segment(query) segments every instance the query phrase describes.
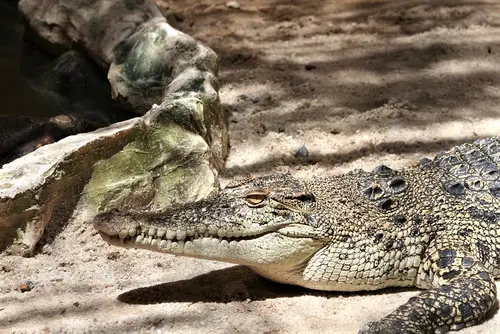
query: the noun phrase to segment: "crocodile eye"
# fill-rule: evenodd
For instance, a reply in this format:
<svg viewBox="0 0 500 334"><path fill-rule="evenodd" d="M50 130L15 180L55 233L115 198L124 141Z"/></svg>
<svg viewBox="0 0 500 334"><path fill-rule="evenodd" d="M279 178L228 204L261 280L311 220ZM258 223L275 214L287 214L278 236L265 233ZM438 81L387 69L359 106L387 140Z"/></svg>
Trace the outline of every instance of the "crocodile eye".
<svg viewBox="0 0 500 334"><path fill-rule="evenodd" d="M256 192L251 192L245 195L245 199L248 205L252 207L261 207L265 205L265 201L267 197L268 193L269 192L261 191L254 191Z"/></svg>

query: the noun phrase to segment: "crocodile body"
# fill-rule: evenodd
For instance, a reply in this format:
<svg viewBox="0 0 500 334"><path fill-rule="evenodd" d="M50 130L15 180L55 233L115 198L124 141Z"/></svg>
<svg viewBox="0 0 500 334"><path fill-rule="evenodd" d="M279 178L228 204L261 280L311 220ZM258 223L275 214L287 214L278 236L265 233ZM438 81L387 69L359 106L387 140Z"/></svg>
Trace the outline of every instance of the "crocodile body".
<svg viewBox="0 0 500 334"><path fill-rule="evenodd" d="M161 212L130 212L108 211L97 216L94 225L106 241L117 245L247 265L263 276L275 281L314 289L344 291L371 290L394 286L415 286L425 290L381 320L367 325L360 331L364 333L442 333L478 323L493 309L496 302L496 288L494 279L500 276L500 139L493 137L462 145L438 154L433 160L423 159L416 165L397 171L382 165L369 172L358 170L339 176L300 181L287 174L275 174L253 179L235 181L218 194L199 202Z"/></svg>

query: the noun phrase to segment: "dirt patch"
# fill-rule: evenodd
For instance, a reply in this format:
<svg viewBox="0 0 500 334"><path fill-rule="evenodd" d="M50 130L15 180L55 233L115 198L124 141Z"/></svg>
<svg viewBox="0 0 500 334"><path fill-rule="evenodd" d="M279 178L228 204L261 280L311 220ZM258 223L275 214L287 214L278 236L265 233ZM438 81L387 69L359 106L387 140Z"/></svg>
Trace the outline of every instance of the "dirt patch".
<svg viewBox="0 0 500 334"><path fill-rule="evenodd" d="M500 134L500 21L498 1L270 1L240 1L240 9L227 8L226 1L185 1L158 1L171 24L212 46L220 57L221 100L230 120L231 151L224 177L286 169L301 178L340 173L356 168L370 169L381 162L398 169L445 148L480 137ZM90 226L74 224L66 227L54 241L33 258L0 256L0 332L54 332L285 333L354 333L366 323L380 318L416 294L416 290L386 290L373 293L326 293L279 285L258 277L246 268L208 261L113 248L104 243ZM462 332L467 333L500 333L500 316L495 316L483 324ZM28 279L34 285L31 291L21 293L17 287Z"/></svg>

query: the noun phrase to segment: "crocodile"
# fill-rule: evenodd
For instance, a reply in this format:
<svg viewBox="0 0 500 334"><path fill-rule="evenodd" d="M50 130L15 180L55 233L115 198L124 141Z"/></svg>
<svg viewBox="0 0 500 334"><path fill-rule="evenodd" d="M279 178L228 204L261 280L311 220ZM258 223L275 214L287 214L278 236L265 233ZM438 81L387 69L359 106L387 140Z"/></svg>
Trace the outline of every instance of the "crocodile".
<svg viewBox="0 0 500 334"><path fill-rule="evenodd" d="M381 165L369 172L358 169L342 175L298 180L286 172L234 180L218 193L200 201L157 212L111 210L98 214L94 220L94 226L109 244L130 248L140 248L154 251L246 265L259 274L271 280L318 290L353 291L413 286L424 290L383 318L363 326L360 333L443 333L480 323L497 308L495 277L500 277L500 137L491 137L460 145L400 170Z"/></svg>

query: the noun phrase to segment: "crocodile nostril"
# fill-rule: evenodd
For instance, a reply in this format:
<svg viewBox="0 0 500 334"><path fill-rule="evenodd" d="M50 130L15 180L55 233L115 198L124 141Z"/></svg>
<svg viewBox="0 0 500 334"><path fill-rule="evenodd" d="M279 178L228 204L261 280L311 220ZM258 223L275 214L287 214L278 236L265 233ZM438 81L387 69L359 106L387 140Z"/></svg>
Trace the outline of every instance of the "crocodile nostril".
<svg viewBox="0 0 500 334"><path fill-rule="evenodd" d="M379 185L374 183L374 184L371 185L363 190L363 194L369 199L371 200L375 200L379 199L383 197L385 192L384 191Z"/></svg>

